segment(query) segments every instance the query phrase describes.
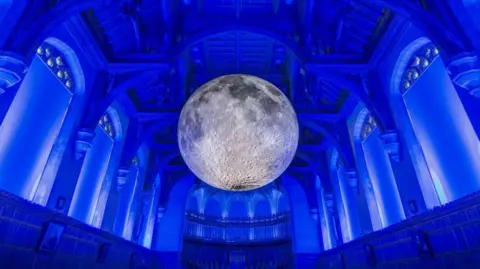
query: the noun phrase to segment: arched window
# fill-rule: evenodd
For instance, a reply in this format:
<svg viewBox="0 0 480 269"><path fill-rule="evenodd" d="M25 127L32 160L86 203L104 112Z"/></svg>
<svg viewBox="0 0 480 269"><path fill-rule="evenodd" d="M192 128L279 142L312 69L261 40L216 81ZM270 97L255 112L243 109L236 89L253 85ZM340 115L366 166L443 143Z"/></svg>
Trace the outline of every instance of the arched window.
<svg viewBox="0 0 480 269"><path fill-rule="evenodd" d="M414 164L425 201L430 208L441 203L446 203L480 189L480 145L476 134L444 65L440 57L438 48L427 38L419 38L406 47L401 53L394 69L391 84L391 101L397 123L405 138L409 152Z"/></svg>
<svg viewBox="0 0 480 269"><path fill-rule="evenodd" d="M408 68L404 72L402 82L401 92L403 93L407 92L437 58L439 55L439 51L437 47L432 43L427 43L418 49L415 54L411 57Z"/></svg>
<svg viewBox="0 0 480 269"><path fill-rule="evenodd" d="M114 108L110 107L99 120L95 132L95 138L93 139L91 149L87 152L77 183L69 210L68 215L96 227L100 227L102 223L103 217L113 178L106 175L111 161L115 143L122 139L122 130L118 114Z"/></svg>
<svg viewBox="0 0 480 269"><path fill-rule="evenodd" d="M0 128L0 157L2 161L0 165L0 187L15 194L45 206L50 194L59 165L65 151L68 139L73 130L74 124L81 108L81 103L84 90L84 79L82 69L74 52L65 44L56 38L48 38L38 49L29 69L14 98Z"/></svg>

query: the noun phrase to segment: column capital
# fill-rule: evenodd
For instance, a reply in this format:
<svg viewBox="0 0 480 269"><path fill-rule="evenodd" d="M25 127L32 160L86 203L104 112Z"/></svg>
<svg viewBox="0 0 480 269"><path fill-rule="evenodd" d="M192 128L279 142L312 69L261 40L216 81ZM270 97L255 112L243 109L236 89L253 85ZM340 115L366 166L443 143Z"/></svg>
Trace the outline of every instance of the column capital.
<svg viewBox="0 0 480 269"><path fill-rule="evenodd" d="M120 191L127 182L130 170L128 167L120 167L117 172L117 190Z"/></svg>
<svg viewBox="0 0 480 269"><path fill-rule="evenodd" d="M92 146L92 142L95 136L95 131L89 130L91 129L85 129L83 128L78 130L76 134L75 147L75 158L76 160L83 159L85 156L87 152L91 147Z"/></svg>
<svg viewBox="0 0 480 269"><path fill-rule="evenodd" d="M5 93L6 89L11 87L15 85L21 81L26 73L28 68L21 56L17 55L17 54L5 51L0 51L0 94Z"/></svg>
<svg viewBox="0 0 480 269"><path fill-rule="evenodd" d="M359 189L358 188L358 175L356 169L354 169L350 168L352 169L347 169L345 172L345 178L347 183L349 187L355 190Z"/></svg>
<svg viewBox="0 0 480 269"><path fill-rule="evenodd" d="M453 82L458 86L468 91L472 96L476 97L480 97L480 62L478 56L474 53L470 52L466 52L458 55L453 58L448 65L448 71L450 75Z"/></svg>
<svg viewBox="0 0 480 269"><path fill-rule="evenodd" d="M329 212L333 212L333 204L334 206L333 199L333 194L329 193L325 193L324 196L325 204L327 208L327 209Z"/></svg>
<svg viewBox="0 0 480 269"><path fill-rule="evenodd" d="M384 144L384 148L385 150L388 154L391 160L398 162L401 160L400 151L400 144L398 136L398 132L395 130L388 130L381 133L380 137Z"/></svg>
<svg viewBox="0 0 480 269"><path fill-rule="evenodd" d="M157 210L157 221L161 221L159 220L164 216L166 209L163 207L159 207Z"/></svg>

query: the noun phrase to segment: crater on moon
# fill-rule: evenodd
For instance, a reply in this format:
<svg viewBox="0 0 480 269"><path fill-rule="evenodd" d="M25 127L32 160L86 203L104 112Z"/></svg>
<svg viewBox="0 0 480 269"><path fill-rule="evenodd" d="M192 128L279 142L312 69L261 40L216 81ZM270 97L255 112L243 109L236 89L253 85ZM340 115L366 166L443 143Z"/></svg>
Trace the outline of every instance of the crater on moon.
<svg viewBox="0 0 480 269"><path fill-rule="evenodd" d="M210 81L203 85L188 99L181 112L178 127L178 141L181 154L187 165L195 175L208 184L220 189L236 191L241 191L254 189L264 186L279 177L286 169L294 157L298 143L299 131L297 118L293 108L285 95L274 85L262 79L247 75L226 75Z"/></svg>

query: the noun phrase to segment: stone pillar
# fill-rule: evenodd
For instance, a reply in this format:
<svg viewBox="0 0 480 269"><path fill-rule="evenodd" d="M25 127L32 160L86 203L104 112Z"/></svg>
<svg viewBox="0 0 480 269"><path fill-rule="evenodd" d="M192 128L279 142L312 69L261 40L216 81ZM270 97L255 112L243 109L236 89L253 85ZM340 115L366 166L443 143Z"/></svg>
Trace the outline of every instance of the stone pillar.
<svg viewBox="0 0 480 269"><path fill-rule="evenodd" d="M318 220L320 220L319 211L317 208L311 208L310 210L310 214L312 218L315 223L315 227L317 228L318 237L319 245L320 246L323 248L323 238L321 226L321 222Z"/></svg>
<svg viewBox="0 0 480 269"><path fill-rule="evenodd" d="M452 80L454 84L466 90L471 95L475 97L480 97L480 62L477 55L474 53L465 53L458 55L449 63L448 67L448 71Z"/></svg>
<svg viewBox="0 0 480 269"><path fill-rule="evenodd" d="M390 160L391 167L395 178L396 188L398 189L400 202L405 213L405 218L425 211L426 207L425 201L429 191L427 186L422 186L423 182L418 181L413 165L408 156L402 157L400 151L400 144L398 132L395 130L388 130L379 134L380 139L383 141L384 148ZM410 205L414 205L416 209L414 210L407 210Z"/></svg>
<svg viewBox="0 0 480 269"><path fill-rule="evenodd" d="M348 205L348 212L347 212L349 220L352 238L351 239L352 241L361 235L361 232L359 219L358 204L357 200L358 192L358 175L356 169L352 168L345 170L345 178L347 189L346 201Z"/></svg>
<svg viewBox="0 0 480 269"><path fill-rule="evenodd" d="M119 236L126 237L126 227L128 224L128 220L130 213L131 204L133 196L133 188L135 184L132 181L136 180L130 177L135 175L131 175L130 168L126 167L120 167L117 172L117 178L116 176L118 196L117 213L115 218L114 229L115 234Z"/></svg>
<svg viewBox="0 0 480 269"><path fill-rule="evenodd" d="M400 146L400 145L397 132L393 130L388 130L380 134L380 137L384 144L384 148L388 155L391 161L398 162L401 160L400 151L399 152Z"/></svg>
<svg viewBox="0 0 480 269"><path fill-rule="evenodd" d="M334 207L333 194L329 193L329 194L325 193L325 198L326 214L326 221L330 238L330 239L331 248L334 248L337 244L337 242L339 238L335 227L334 212Z"/></svg>
<svg viewBox="0 0 480 269"><path fill-rule="evenodd" d="M83 128L78 130L76 136L74 153L75 151L75 159L78 160L84 159L88 151L92 146L92 142L95 136L95 131L93 130Z"/></svg>

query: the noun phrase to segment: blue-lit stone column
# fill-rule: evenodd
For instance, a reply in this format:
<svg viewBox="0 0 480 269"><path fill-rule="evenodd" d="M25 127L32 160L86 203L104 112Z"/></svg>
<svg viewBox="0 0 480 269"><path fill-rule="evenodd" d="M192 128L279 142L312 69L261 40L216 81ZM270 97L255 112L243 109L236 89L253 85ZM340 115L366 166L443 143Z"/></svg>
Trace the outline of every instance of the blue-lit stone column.
<svg viewBox="0 0 480 269"><path fill-rule="evenodd" d="M444 63L440 57L424 62L428 67L409 88L404 91L402 96L417 138L427 162L430 174L441 202L450 202L480 190L480 145L478 137L478 124L475 132L472 115L478 115L478 103L471 107L470 117L466 112L465 99L461 99L462 91L453 85L463 84L473 95L477 95L476 87L478 81L473 75L476 71L473 63L475 56L461 57L457 62L453 61L449 66L450 76L446 72ZM406 76L411 73L407 70Z"/></svg>
<svg viewBox="0 0 480 269"><path fill-rule="evenodd" d="M135 182L134 173L130 173L130 168L124 167L118 168L117 177L117 191L119 196L118 203L117 214L115 219L114 228L114 233L119 236L124 237L126 233L125 230L127 223L130 211L131 203L134 193L133 194L134 180Z"/></svg>
<svg viewBox="0 0 480 269"><path fill-rule="evenodd" d="M356 162L359 176L359 180L361 180L362 185L364 189L365 196L367 203L369 213L370 221L373 231L379 230L379 229L383 228L382 221L381 222L377 201L375 195L374 188L371 180L369 174L367 166L364 155L364 151L361 143L355 143L356 158Z"/></svg>
<svg viewBox="0 0 480 269"><path fill-rule="evenodd" d="M399 155L395 151L397 144L392 142L387 144L387 149L385 149L385 145L380 138L380 134L378 132L378 127L365 139L363 146L364 147L365 159L371 180L373 189L377 203L381 221L384 228L405 219L405 214L392 167L389 155L393 158L399 158ZM389 133L383 139L392 139L395 137Z"/></svg>
<svg viewBox="0 0 480 269"><path fill-rule="evenodd" d="M385 151L389 157L392 170L395 176L397 186L403 206L404 211L407 218L414 215L424 212L426 209L426 205L425 201L429 195L427 190L422 190L421 182L417 179L411 160L408 155L404 156L401 156L399 135L396 130L388 130L380 133L380 138L383 142Z"/></svg>
<svg viewBox="0 0 480 269"><path fill-rule="evenodd" d="M150 191L145 196L143 202L144 211L145 218L139 240L138 242L145 247L150 248L152 244L152 241L155 223L156 223L156 208L158 207L159 195L161 188L160 182L160 178L158 176L154 185Z"/></svg>
<svg viewBox="0 0 480 269"><path fill-rule="evenodd" d="M343 167L341 167L336 171L332 171L331 175L332 179L332 187L333 187L336 209L338 216L338 224L335 228L340 230L342 238L341 239L342 242L347 242L351 240L349 225L349 223L346 212L346 208L344 196L345 191L343 191L342 184L340 184L343 180ZM340 174L342 176L340 179Z"/></svg>
<svg viewBox="0 0 480 269"><path fill-rule="evenodd" d="M321 250L325 250L324 246L322 225L319 213L319 210L316 208L311 208L310 211L311 216L313 220L318 231L317 233L318 235L319 247L320 245Z"/></svg>
<svg viewBox="0 0 480 269"><path fill-rule="evenodd" d="M349 215L350 228L352 237L352 240L359 237L361 234L359 219L359 214L357 205L358 185L358 177L356 169L348 169L345 172L346 190L347 194L346 197L346 201L348 206L348 210L347 214Z"/></svg>
<svg viewBox="0 0 480 269"><path fill-rule="evenodd" d="M324 236L324 243L326 239L328 248L324 248L327 249L333 248L336 246L337 240L337 236L335 228L334 219L334 207L333 194L324 194L325 203L324 204L324 216L326 228L326 233L329 233Z"/></svg>
<svg viewBox="0 0 480 269"><path fill-rule="evenodd" d="M88 151L92 146L92 142L95 136L95 132L91 130L87 129L81 129L76 132L75 147L74 151L75 153L75 159L77 160L81 160L85 158L86 154Z"/></svg>

